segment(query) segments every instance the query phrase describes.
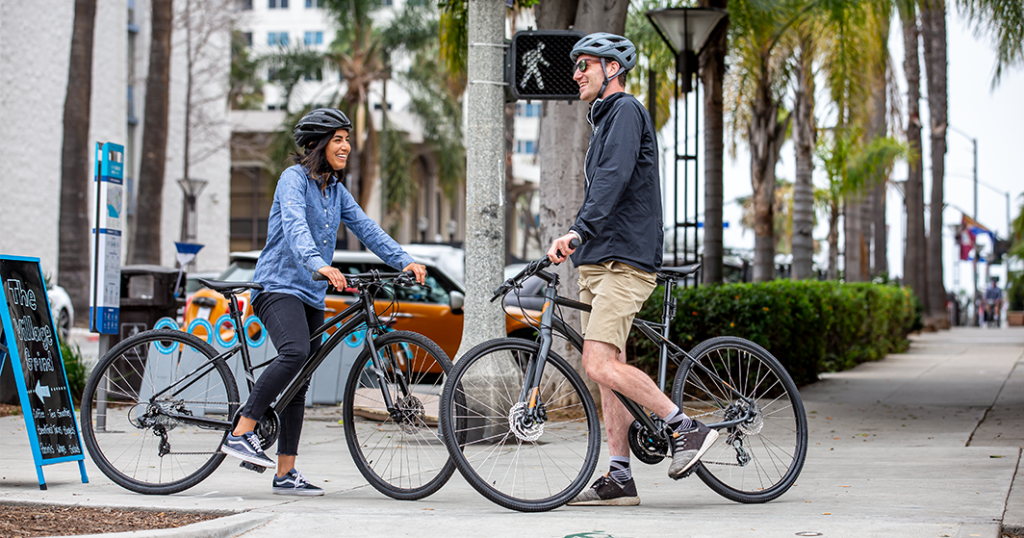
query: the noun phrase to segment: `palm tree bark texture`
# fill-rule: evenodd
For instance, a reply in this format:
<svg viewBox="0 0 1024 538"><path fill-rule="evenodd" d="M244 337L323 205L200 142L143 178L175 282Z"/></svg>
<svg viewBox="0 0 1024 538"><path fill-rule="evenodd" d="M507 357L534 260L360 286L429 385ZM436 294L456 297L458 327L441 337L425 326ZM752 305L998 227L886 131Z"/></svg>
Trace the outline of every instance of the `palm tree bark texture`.
<svg viewBox="0 0 1024 538"><path fill-rule="evenodd" d="M923 174L921 164L920 76L919 53L919 30L916 11L912 8L901 10L905 48L904 69L908 86L907 102L908 120L906 130L906 135L909 148L907 180L905 186L906 228L907 232L904 261L904 283L910 286L923 305L925 312L929 311L928 305L925 239L923 197Z"/></svg>
<svg viewBox="0 0 1024 538"><path fill-rule="evenodd" d="M795 159L796 169L793 196L792 260L792 280L814 278L813 267L814 189L812 179L814 166L813 157L816 144L816 133L814 111L815 103L814 98L815 86L813 64L816 51L811 27L807 26L799 26L797 31L801 33L798 42L798 52L794 67L795 71L796 89L794 93L794 125L792 131L795 150Z"/></svg>
<svg viewBox="0 0 1024 538"><path fill-rule="evenodd" d="M704 157L705 199L702 271L704 284L723 282L723 204L724 128L723 80L725 72L725 59L728 46L728 16L714 30L699 58L700 77L704 92ZM727 9L727 0L699 0L698 6Z"/></svg>
<svg viewBox="0 0 1024 538"><path fill-rule="evenodd" d="M772 94L771 81L763 77L759 82L748 128L749 144L751 156L751 179L754 192L755 222L754 226L755 234L754 265L753 278L754 282L763 282L774 279L774 255L775 251L774 218L774 193L776 182L775 166L790 123L791 114L787 113L782 121L779 121L779 103ZM762 58L763 69L767 70L768 58Z"/></svg>
<svg viewBox="0 0 1024 538"><path fill-rule="evenodd" d="M174 13L172 0L155 0L152 4L152 24L149 63L146 85L145 114L138 188L135 227L129 248L129 258L131 264L161 264L161 229L165 170L167 151L171 47Z"/></svg>
<svg viewBox="0 0 1024 538"><path fill-rule="evenodd" d="M89 296L90 261L89 257L90 223L88 214L89 168L89 137L91 101L94 30L97 5L96 0L76 0L63 124L62 168L59 231L58 281L68 292L75 310L84 313L88 311Z"/></svg>
<svg viewBox="0 0 1024 538"><path fill-rule="evenodd" d="M931 187L929 234L927 240L927 257L930 262L927 267L929 312L934 322L942 326L948 326L948 317L945 309L946 295L943 279L943 223L942 218L944 203L944 156L946 152L947 107L946 6L944 0L923 0L921 6L922 34L926 67L930 125L932 188Z"/></svg>

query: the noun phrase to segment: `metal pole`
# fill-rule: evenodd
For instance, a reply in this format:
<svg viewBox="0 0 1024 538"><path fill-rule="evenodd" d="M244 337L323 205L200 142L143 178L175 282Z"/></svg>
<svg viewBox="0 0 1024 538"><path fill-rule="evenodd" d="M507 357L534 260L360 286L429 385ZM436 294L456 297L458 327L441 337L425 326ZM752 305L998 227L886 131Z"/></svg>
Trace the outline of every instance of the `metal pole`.
<svg viewBox="0 0 1024 538"><path fill-rule="evenodd" d="M973 291L972 299L974 318L974 326L980 325L978 318L978 312L979 308L978 301L978 272L977 267L979 254L979 250L976 239L975 240L972 267ZM972 137L973 154L974 201L973 212L973 220L978 223L978 199L977 150L977 139Z"/></svg>

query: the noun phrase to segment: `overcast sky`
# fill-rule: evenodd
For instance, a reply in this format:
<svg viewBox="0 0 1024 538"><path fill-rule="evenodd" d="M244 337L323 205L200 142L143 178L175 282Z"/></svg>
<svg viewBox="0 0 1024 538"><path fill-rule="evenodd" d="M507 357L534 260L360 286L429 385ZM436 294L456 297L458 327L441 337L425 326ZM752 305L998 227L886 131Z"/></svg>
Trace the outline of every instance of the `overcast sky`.
<svg viewBox="0 0 1024 538"><path fill-rule="evenodd" d="M998 86L992 89L995 56L988 36L976 38L956 9L952 7L948 20L948 114L950 126L978 139L978 220L1002 237L1007 237L1006 191L1011 197L1011 218L1016 216L1024 189L1024 102L1024 70L1006 70ZM961 209L972 214L974 200L972 143L968 138L951 130L947 137L944 223L960 223ZM725 200L724 219L729 223L724 235L725 247L753 249L754 237L752 231L743 232L739 226L740 208L733 200L751 194L749 156L741 143L734 161L726 155L724 196ZM889 254L890 274L902 275L902 198L891 189L888 198ZM948 231L944 236L944 272L947 289L970 288L971 270L969 262L960 264L960 279L956 283L953 237ZM906 87L902 70L903 40L899 19L894 19L889 48L900 81L905 111ZM777 176L792 180L795 175L793 145L789 141L783 146ZM930 199L931 183L928 132L923 130L926 204ZM824 214L819 216L819 224L813 236L824 244L828 232ZM922 122L927 126L927 90L922 72L921 87ZM907 175L907 165L901 162L895 168L891 178L902 181ZM672 174L671 165L664 171L668 182L666 199L670 199ZM815 170L815 183L824 187L827 181L821 170ZM1005 282L1005 268L993 266L992 275L1003 275L1001 282ZM671 122L662 133L671 145ZM816 259L826 260L827 246ZM979 266L980 275L984 275L984 264ZM671 205L666 220L671 221ZM819 97L819 108L826 101ZM704 196L702 183L700 197Z"/></svg>

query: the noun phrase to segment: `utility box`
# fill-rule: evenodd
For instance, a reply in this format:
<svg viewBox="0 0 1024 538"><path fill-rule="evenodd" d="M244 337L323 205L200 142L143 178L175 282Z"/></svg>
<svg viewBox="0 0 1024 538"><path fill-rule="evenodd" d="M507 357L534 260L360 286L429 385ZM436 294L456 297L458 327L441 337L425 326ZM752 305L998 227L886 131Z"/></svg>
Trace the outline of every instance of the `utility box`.
<svg viewBox="0 0 1024 538"><path fill-rule="evenodd" d="M137 333L152 329L157 321L164 317L175 318L177 309L184 304L184 289L175 290L175 286L178 281L178 269L153 265L132 265L121 267L120 313L118 341L122 340ZM182 287L186 280L183 273L181 280ZM181 306L176 296L176 291L181 298Z"/></svg>

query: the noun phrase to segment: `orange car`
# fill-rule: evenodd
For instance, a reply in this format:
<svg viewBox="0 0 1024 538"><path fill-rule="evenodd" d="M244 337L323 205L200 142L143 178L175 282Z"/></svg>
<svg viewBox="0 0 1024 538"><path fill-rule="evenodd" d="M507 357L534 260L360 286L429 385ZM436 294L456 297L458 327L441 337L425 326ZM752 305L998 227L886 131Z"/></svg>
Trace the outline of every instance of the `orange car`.
<svg viewBox="0 0 1024 538"><path fill-rule="evenodd" d="M379 297L375 302L377 313L395 329L411 331L425 335L441 347L449 357L454 357L460 345L463 332L463 314L464 288L444 271L431 262L417 260L426 266L429 291L421 287L399 288L394 302L388 297ZM213 323L227 313L227 301L224 296L212 290L205 288L196 292L189 300L185 308L184 327L188 328L195 319L204 319ZM347 274L362 273L375 269L385 272L395 272L371 252L339 251L334 252L332 265ZM232 252L231 264L218 280L245 282L251 280L260 251ZM535 339L535 328L525 323L524 311L517 307L506 307L506 329L508 336ZM355 293L339 292L330 287L326 299L326 319L344 310L356 300ZM253 315L248 292L238 295L245 318ZM233 328L225 322L221 328L223 339L231 341ZM249 337L255 338L260 328L256 323L248 324ZM198 326L191 331L201 337L207 336L205 329ZM540 313L526 310L534 320L539 320Z"/></svg>

